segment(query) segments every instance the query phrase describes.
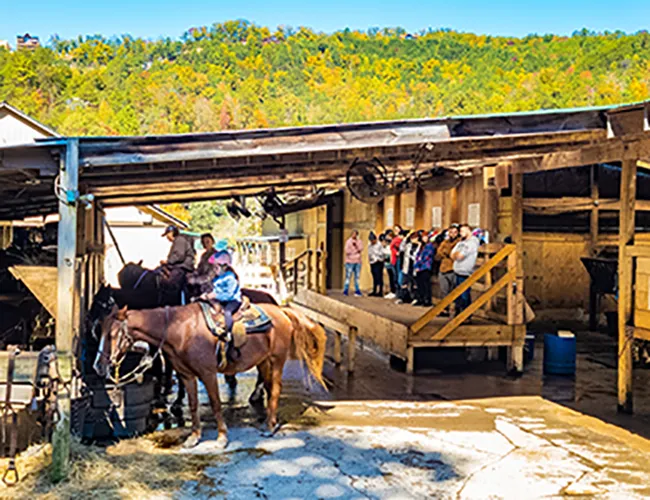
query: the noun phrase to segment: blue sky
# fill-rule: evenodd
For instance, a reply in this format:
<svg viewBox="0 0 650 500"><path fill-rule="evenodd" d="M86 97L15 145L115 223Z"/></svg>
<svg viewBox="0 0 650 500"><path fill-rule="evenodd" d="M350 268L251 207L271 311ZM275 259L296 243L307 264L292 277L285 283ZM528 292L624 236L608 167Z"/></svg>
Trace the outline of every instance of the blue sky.
<svg viewBox="0 0 650 500"><path fill-rule="evenodd" d="M365 30L370 27L401 26L411 32L430 27L489 34L522 36L531 33L546 33L569 34L584 27L597 31L614 30L633 32L650 27L650 0L544 0L522 0L518 2L501 0L319 0L285 0L281 1L259 0L84 0L0 0L0 38L14 43L16 35L28 32L46 41L54 32L65 38L98 33L107 36L126 34L151 38L163 36L178 37L190 27L206 25L231 19L245 19L274 28L279 25L308 26L318 31L332 32L346 27Z"/></svg>

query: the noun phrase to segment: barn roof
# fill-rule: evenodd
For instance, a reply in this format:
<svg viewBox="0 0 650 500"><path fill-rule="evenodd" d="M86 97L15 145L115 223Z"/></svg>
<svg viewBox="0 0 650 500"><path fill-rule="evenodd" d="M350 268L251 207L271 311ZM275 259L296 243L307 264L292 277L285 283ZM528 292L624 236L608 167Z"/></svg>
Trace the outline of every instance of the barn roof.
<svg viewBox="0 0 650 500"><path fill-rule="evenodd" d="M8 103L3 101L4 102L0 102L0 115L3 111L13 116L27 124L34 129L49 137L58 137L59 135L55 130L41 123Z"/></svg>
<svg viewBox="0 0 650 500"><path fill-rule="evenodd" d="M152 136L59 138L39 141L33 146L0 149L0 218L7 218L12 212L29 213L57 209L52 183L58 171L59 158L69 140L79 142L80 189L92 193L106 205L142 204L228 197L234 195L254 195L272 186L279 191L308 186L340 187L345 184L345 172L355 159L378 159L390 169L411 171L416 160L422 165L442 165L458 169L499 165L516 160L518 169L525 172L619 160L631 151L650 159L649 102L632 105L462 117L453 117L219 132L213 133Z"/></svg>

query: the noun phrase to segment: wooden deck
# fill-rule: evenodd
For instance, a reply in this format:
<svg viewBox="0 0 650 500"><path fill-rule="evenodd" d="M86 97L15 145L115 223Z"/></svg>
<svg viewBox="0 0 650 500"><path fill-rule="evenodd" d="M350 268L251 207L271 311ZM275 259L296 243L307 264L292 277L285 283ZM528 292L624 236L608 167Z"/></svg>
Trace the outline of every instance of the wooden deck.
<svg viewBox="0 0 650 500"><path fill-rule="evenodd" d="M381 298L369 297L344 296L341 291L328 290L326 296L310 290L301 290L294 298L294 304L313 319L338 332L348 336L350 328L354 328L354 334L378 347L383 351L394 355L407 361L407 369L413 370L414 349L432 347L522 346L525 338L517 338L514 326L499 323L475 316L469 321L460 325L440 339L435 337L451 319L444 317L436 317L415 334L411 327L430 309L406 304L397 304L393 301Z"/></svg>

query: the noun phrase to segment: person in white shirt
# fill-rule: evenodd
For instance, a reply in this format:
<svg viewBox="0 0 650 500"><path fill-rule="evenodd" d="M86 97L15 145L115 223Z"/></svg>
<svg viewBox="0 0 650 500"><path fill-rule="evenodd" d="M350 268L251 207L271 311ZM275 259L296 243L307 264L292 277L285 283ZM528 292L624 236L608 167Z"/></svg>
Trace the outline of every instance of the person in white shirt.
<svg viewBox="0 0 650 500"><path fill-rule="evenodd" d="M370 264L373 281L373 289L369 296L375 297L379 297L383 296L383 277L384 259L385 259L383 246L378 240L375 234L371 232L369 238L370 244L368 248L368 257Z"/></svg>
<svg viewBox="0 0 650 500"><path fill-rule="evenodd" d="M453 269L456 276L456 286L460 285L474 272L480 244L478 239L472 235L471 228L466 223L460 226L460 240L451 251L451 258L453 261ZM465 309L471 304L471 297L470 288L456 300L456 315Z"/></svg>

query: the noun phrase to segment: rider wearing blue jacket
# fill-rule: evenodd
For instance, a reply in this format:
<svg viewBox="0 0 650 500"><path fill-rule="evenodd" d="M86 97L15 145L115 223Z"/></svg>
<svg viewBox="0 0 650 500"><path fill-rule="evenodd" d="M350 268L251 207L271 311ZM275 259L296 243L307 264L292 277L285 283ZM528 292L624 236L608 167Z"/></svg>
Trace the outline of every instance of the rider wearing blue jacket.
<svg viewBox="0 0 650 500"><path fill-rule="evenodd" d="M219 302L223 309L226 328L228 332L232 331L233 322L232 315L240 308L242 301L242 295L238 276L232 268L230 264L230 255L225 252L219 252L211 257L209 261L215 265L216 275L212 283L212 290L209 294L204 294L203 299L212 300Z"/></svg>

